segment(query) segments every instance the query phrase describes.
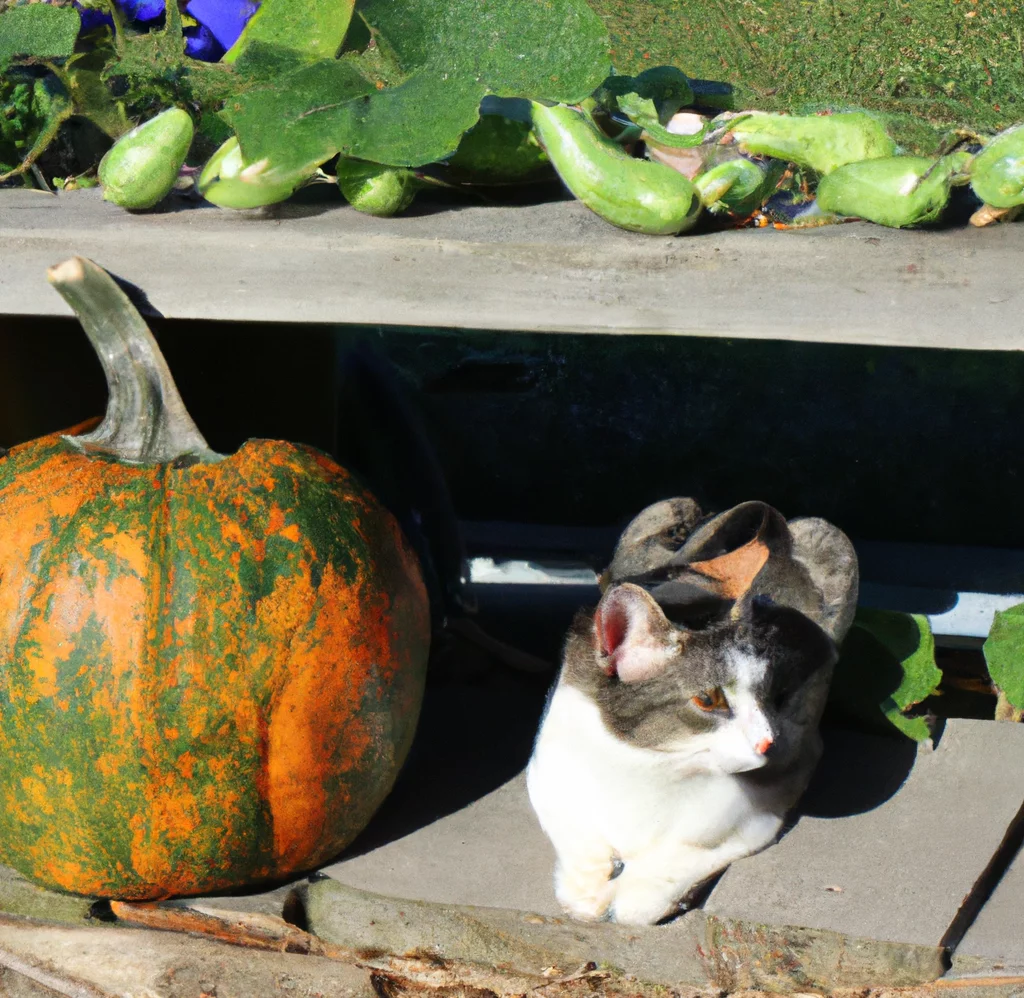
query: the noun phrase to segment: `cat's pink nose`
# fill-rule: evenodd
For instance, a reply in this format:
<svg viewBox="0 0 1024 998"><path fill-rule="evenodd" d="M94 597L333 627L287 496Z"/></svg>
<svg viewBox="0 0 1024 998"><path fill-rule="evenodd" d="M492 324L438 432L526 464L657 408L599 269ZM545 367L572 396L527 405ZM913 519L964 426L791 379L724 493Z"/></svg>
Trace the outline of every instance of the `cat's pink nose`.
<svg viewBox="0 0 1024 998"><path fill-rule="evenodd" d="M770 737L765 737L754 746L756 754L765 755L773 743L773 739Z"/></svg>

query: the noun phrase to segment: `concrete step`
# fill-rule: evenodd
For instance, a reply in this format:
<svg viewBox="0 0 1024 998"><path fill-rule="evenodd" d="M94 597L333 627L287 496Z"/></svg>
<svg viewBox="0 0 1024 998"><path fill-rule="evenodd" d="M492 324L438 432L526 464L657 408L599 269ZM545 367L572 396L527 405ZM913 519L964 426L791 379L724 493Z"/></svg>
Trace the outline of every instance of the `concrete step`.
<svg viewBox="0 0 1024 998"><path fill-rule="evenodd" d="M851 735L831 740L828 755L800 809L804 815L778 844L729 868L709 897L704 910L717 916L757 923L825 928L855 936L954 948L971 922L987 868L1024 802L1024 726L969 719L949 719L935 749L922 744L903 785L887 786L898 781L900 764L887 739ZM1024 900L1017 899L1017 918L1024 918Z"/></svg>
<svg viewBox="0 0 1024 998"><path fill-rule="evenodd" d="M467 807L403 837L362 854L347 857L320 870L340 882L362 890L397 897L452 904L507 908L549 915L561 914L552 887L554 852L535 819L526 793L525 778L521 775Z"/></svg>
<svg viewBox="0 0 1024 998"><path fill-rule="evenodd" d="M758 932L787 940L804 933L889 945L895 967L902 952L935 952L934 973L942 972L942 954L956 946L984 898L984 876L1024 801L1024 727L986 721L948 720L936 748L838 730L828 731L826 756L794 827L778 844L729 868L703 907L709 931L734 949L757 954ZM521 775L467 807L415 831L324 868L323 872L347 886L376 894L448 905L468 905L558 916L551 886L552 852L529 807ZM985 911L960 947L961 953L1018 953L1024 934L1013 929L1024 920L1024 903L1014 885L1020 874L1016 866L989 903L996 905L991 918ZM679 946L680 925L629 931L660 934Z"/></svg>
<svg viewBox="0 0 1024 998"><path fill-rule="evenodd" d="M963 938L954 954L951 974L956 976L1001 975L1024 976L1024 852L1019 851ZM1024 807L1017 822L1015 845L1024 835L1024 812Z"/></svg>

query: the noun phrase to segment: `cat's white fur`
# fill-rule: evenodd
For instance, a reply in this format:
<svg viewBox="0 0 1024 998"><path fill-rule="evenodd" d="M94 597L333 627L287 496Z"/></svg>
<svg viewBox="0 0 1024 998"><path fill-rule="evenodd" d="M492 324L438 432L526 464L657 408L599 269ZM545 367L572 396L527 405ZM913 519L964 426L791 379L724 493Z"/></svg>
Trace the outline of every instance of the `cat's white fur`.
<svg viewBox="0 0 1024 998"><path fill-rule="evenodd" d="M734 660L736 685L725 690L734 717L711 734L689 735L678 744L652 750L634 746L613 734L604 724L598 706L581 691L561 681L552 695L528 769L527 782L532 805L557 854L555 889L560 904L576 917L591 920L611 917L626 924L650 924L671 913L689 890L730 863L769 845L779 832L784 816L765 810L764 802L756 802L736 775L765 765L764 740L772 737L770 725L749 689L767 664L749 655ZM617 861L623 864L620 875L612 877Z"/></svg>

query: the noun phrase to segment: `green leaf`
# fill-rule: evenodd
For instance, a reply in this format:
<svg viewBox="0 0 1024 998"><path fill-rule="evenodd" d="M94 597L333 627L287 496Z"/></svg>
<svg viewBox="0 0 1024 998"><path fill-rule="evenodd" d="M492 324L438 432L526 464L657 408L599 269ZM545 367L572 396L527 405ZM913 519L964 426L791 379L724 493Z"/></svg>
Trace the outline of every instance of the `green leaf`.
<svg viewBox="0 0 1024 998"><path fill-rule="evenodd" d="M900 732L916 741L923 741L931 736L931 731L924 717L907 717L892 698L888 698L879 705L885 718Z"/></svg>
<svg viewBox="0 0 1024 998"><path fill-rule="evenodd" d="M502 115L484 113L477 124L464 135L455 154L440 169L446 180L465 183L496 184L520 183L553 176L549 159L537 140L529 122L508 118ZM506 106L514 102L497 98Z"/></svg>
<svg viewBox="0 0 1024 998"><path fill-rule="evenodd" d="M0 182L4 182L13 176L24 173L42 154L55 137L63 123L73 115L74 109L71 99L62 84L51 74L34 81L32 92L32 106L41 123L33 137L32 144L17 166L0 175Z"/></svg>
<svg viewBox="0 0 1024 998"><path fill-rule="evenodd" d="M442 159L455 151L461 135L476 123L481 99L487 95L578 102L592 92L608 71L607 35L600 21L581 0L360 0L356 9L372 33L374 51L400 80L394 85L379 78L370 83L368 73L339 86L334 69L318 64L240 96L227 110L248 161L266 158L289 167L322 162L337 152L390 166L419 166Z"/></svg>
<svg viewBox="0 0 1024 998"><path fill-rule="evenodd" d="M69 57L73 53L80 26L80 19L77 11L70 7L59 7L39 3L11 8L0 14L0 72L4 71L13 59L19 57L37 59L61 59Z"/></svg>
<svg viewBox="0 0 1024 998"><path fill-rule="evenodd" d="M103 73L104 80L120 77L126 78L133 103L138 104L149 99L160 105L152 111L160 110L176 101L175 85L183 71L185 45L177 4L168 4L167 23L163 29L136 34L126 34L119 36L117 55L106 67Z"/></svg>
<svg viewBox="0 0 1024 998"><path fill-rule="evenodd" d="M222 105L235 100L249 89L272 85L286 91L288 75L310 65L308 57L293 49L265 43L255 38L248 44L233 65L203 62L185 56L180 16L172 3L169 7L168 23L164 29L125 35L120 42L119 50L107 63L102 75L105 81L118 78L124 81L129 95L131 112L135 117L146 117L172 105L189 106L200 112L200 116L219 113Z"/></svg>
<svg viewBox="0 0 1024 998"><path fill-rule="evenodd" d="M293 51L311 60L334 58L342 46L351 18L355 0L263 0L257 12L250 20L236 42L223 58L223 63L233 63L254 44L272 45Z"/></svg>
<svg viewBox="0 0 1024 998"><path fill-rule="evenodd" d="M122 101L116 99L105 81L103 72L105 60L109 53L93 50L81 55L77 55L66 65L65 78L76 113L88 119L109 137L115 140L131 129L132 125L128 118Z"/></svg>
<svg viewBox="0 0 1024 998"><path fill-rule="evenodd" d="M854 625L845 639L836 668L830 698L832 708L870 729L892 732L893 728L918 741L930 737L927 722L922 717L907 717L905 712L937 690L942 677L934 659L934 641L926 616L860 608L857 612Z"/></svg>
<svg viewBox="0 0 1024 998"><path fill-rule="evenodd" d="M934 639L926 616L874 609L858 608L854 625L864 628L875 636L900 662L903 674L900 684L890 695L899 710L905 710L923 700L936 690L943 676L936 664Z"/></svg>
<svg viewBox="0 0 1024 998"><path fill-rule="evenodd" d="M284 77L279 84L255 89L228 103L224 114L238 135L246 163L268 158L285 172L301 171L324 162L340 150L347 156L369 159L357 151L357 143L339 145L332 135L317 125L329 119L357 136L359 115L367 111L366 102L354 100L375 91L375 85L360 73L357 67L344 60L319 61Z"/></svg>
<svg viewBox="0 0 1024 998"><path fill-rule="evenodd" d="M596 95L598 101L610 110L617 110L624 114L659 144L673 148L691 148L700 144L706 133L706 128L694 135L682 135L669 132L665 126L681 108L689 106L694 100L694 93L685 72L673 66L655 66L635 76L612 75L603 82Z"/></svg>
<svg viewBox="0 0 1024 998"><path fill-rule="evenodd" d="M33 88L31 83L26 81L17 82L9 81L0 81L0 174L14 169L18 166L31 140L31 136L38 130L40 121L33 105L32 94Z"/></svg>
<svg viewBox="0 0 1024 998"><path fill-rule="evenodd" d="M990 675L994 683L1011 705L1019 710L1024 708L1024 603L996 613L991 630L983 646L983 650Z"/></svg>

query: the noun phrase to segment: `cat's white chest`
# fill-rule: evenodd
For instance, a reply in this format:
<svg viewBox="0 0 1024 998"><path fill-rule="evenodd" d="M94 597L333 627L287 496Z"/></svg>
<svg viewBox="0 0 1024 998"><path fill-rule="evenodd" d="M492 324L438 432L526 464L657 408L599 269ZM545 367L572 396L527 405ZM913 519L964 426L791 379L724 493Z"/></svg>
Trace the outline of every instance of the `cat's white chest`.
<svg viewBox="0 0 1024 998"><path fill-rule="evenodd" d="M740 781L731 775L681 773L677 759L669 753L635 747L616 737L605 727L596 704L572 686L562 684L556 689L540 732L528 772L530 799L546 832L555 840L573 834L600 835L623 860L650 849L659 839L713 848L756 815Z"/></svg>
<svg viewBox="0 0 1024 998"><path fill-rule="evenodd" d="M596 703L568 684L558 684L540 731L526 776L530 798L542 826L557 851L555 890L561 904L576 917L587 919L610 917L628 924L650 924L665 915L692 888L736 859L769 845L780 828L781 816L757 809L734 774L700 771L699 760L713 761L716 746L689 739L691 754L680 763L680 753L635 747L606 729Z"/></svg>

